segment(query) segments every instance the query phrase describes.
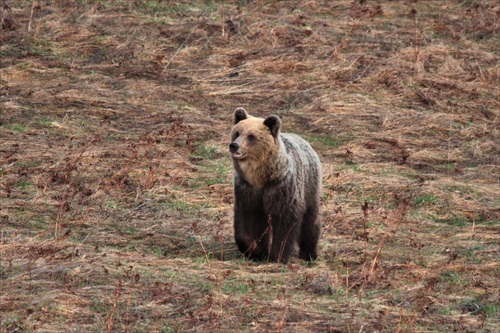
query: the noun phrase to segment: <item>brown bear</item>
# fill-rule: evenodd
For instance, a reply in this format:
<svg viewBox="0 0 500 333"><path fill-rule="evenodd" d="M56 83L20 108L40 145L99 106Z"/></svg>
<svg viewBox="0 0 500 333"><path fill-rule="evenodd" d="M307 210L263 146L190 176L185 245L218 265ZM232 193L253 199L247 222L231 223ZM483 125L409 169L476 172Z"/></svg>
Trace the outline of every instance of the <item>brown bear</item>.
<svg viewBox="0 0 500 333"><path fill-rule="evenodd" d="M237 108L234 112L234 120L229 147L234 167L234 224L235 240L240 251L249 259L266 260L284 263L288 261L298 242L299 257L305 260L316 260L318 253L318 243L321 231L320 200L322 193L321 163L318 156L309 144L299 136L280 132L281 121L279 117L272 115L264 119L250 116L243 108Z"/></svg>

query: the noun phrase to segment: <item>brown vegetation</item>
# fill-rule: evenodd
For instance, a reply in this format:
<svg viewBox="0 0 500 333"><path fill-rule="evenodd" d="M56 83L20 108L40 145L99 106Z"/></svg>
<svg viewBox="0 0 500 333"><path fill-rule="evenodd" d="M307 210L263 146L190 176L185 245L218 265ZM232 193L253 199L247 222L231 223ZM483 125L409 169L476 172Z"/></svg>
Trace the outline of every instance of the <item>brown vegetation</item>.
<svg viewBox="0 0 500 333"><path fill-rule="evenodd" d="M0 68L0 332L274 332L497 332L499 328L499 147L498 119L500 106L499 23L500 6L496 0L402 1L369 0L307 1L249 1L51 0L1 1ZM286 265L246 262L235 247L232 234L232 171L227 148L232 112L239 105L256 115L278 114L283 119L284 131L300 133L313 145L324 163L324 223L319 260L311 265L297 259Z"/></svg>

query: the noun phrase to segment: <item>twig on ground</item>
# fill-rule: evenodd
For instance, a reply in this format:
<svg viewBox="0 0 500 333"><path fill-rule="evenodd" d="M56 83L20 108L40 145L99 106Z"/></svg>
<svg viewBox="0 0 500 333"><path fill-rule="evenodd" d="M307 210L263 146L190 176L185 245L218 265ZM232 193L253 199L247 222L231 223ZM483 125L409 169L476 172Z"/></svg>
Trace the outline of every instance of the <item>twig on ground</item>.
<svg viewBox="0 0 500 333"><path fill-rule="evenodd" d="M184 46L190 38L191 36L191 34L187 36L187 37L181 45L176 51L165 66L162 72L163 73L165 72L171 63L179 52Z"/></svg>

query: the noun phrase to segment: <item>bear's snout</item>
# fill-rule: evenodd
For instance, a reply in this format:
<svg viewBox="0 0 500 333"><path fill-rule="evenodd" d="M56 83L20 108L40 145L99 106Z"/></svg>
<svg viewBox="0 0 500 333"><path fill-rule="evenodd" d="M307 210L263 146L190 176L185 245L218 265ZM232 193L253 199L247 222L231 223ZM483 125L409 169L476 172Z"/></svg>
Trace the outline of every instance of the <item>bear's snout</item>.
<svg viewBox="0 0 500 333"><path fill-rule="evenodd" d="M232 158L236 160L244 159L245 155L240 152L238 152L240 147L239 147L238 143L234 142L229 145L229 146Z"/></svg>
<svg viewBox="0 0 500 333"><path fill-rule="evenodd" d="M239 147L240 146L236 143L234 142L229 145L230 151L230 152L234 153L238 151Z"/></svg>

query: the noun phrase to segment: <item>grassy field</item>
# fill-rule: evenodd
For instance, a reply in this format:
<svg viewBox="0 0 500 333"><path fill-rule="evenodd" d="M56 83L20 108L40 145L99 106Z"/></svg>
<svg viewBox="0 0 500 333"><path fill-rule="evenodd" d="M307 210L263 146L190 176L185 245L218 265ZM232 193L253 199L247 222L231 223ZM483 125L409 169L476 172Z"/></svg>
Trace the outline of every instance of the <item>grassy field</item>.
<svg viewBox="0 0 500 333"><path fill-rule="evenodd" d="M0 69L0 332L498 332L500 328L500 183L499 158L500 62L500 6L497 0L371 0L303 1L1 0ZM324 171L323 227L319 260L310 264L295 258L287 265L245 261L234 244L232 229L232 167L228 150L232 111L241 105L258 117L277 113L282 119L285 132L299 133L311 143L322 159Z"/></svg>

